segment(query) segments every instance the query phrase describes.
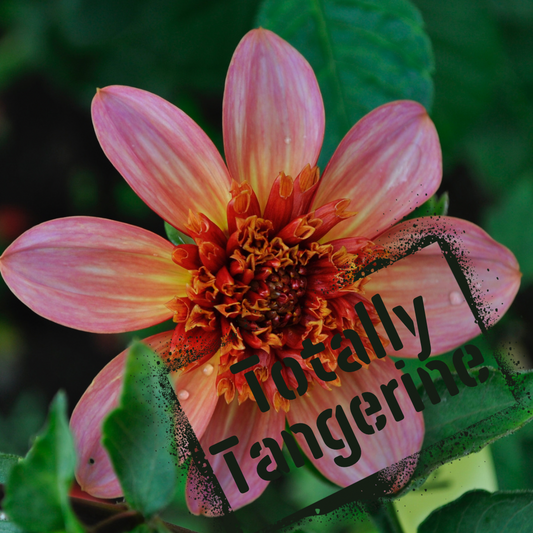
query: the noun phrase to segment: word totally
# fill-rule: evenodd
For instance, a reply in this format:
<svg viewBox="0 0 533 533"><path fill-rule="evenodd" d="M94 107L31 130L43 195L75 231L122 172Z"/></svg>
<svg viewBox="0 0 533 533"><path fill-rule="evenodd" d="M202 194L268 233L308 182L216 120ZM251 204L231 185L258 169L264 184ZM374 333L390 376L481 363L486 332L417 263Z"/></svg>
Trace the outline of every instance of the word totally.
<svg viewBox="0 0 533 533"><path fill-rule="evenodd" d="M278 361L271 367L271 375L280 395L287 400L294 400L296 396L295 392L289 389L282 375L283 365L287 366L291 369L298 384L296 391L300 397L308 391L308 381L298 361L291 357L285 357L282 362ZM244 375L260 410L265 413L270 409L270 405L254 372L251 368L259 364L259 358L256 354L232 365L229 370L234 374L248 370ZM418 356L420 361L426 360L431 353L431 346L422 295L413 300L416 321L421 350ZM376 356L381 359L387 355L385 349L363 302L359 302L354 307ZM372 302L391 343L392 347L397 351L403 348L403 344L380 295L372 296ZM354 352L363 363L370 364L370 357L359 335L353 330L348 329L343 331L344 337L351 342ZM337 363L340 369L346 372L353 372L362 368L361 364L354 360L348 361L353 354L350 348L346 347L338 355ZM316 358L309 361L319 379L328 382L337 379L336 373L325 369L320 359ZM322 342L314 345L309 339L305 339L302 344L304 349L300 352L303 359L307 359L325 350L325 346ZM416 336L415 326L412 319L402 306L397 306L392 310L395 314L411 333ZM331 338L331 347L334 351L340 348L342 337L338 332Z"/></svg>
<svg viewBox="0 0 533 533"><path fill-rule="evenodd" d="M395 395L395 390L403 386L407 392L414 408L418 413L425 408L425 403L410 374L405 372L401 377L401 385L394 379L380 386L379 397L371 392L363 392L360 399L358 394L349 402L349 411L357 429L364 435L371 435L383 430L388 422L385 414L381 413L383 401L389 407L395 422L403 421L404 415ZM342 450L346 448L350 451L347 456L339 455L333 459L336 465L343 468L352 466L358 462L361 457L361 448L353 427L343 406L337 405L321 412L316 419L316 429L324 445L333 450ZM271 437L267 437L251 446L249 452L251 459L259 459L263 447L271 452L260 459L256 467L259 478L269 481L276 479L282 475L288 473L290 469L277 440ZM283 430L281 436L296 467L305 465L305 458L293 434L301 434L315 460L320 459L324 454L313 429L305 423L296 423L290 426L290 432ZM443 361L431 360L417 370L428 398L433 405L441 402L441 393L426 369L438 371L450 396L458 395L460 391L449 367ZM466 365L464 359L466 353L460 348L455 351L453 357L453 364L459 378L466 387L474 387L486 381L489 376L489 370L485 367L479 368L477 379L468 372L467 365L471 369L482 364L484 360L482 353L473 345L466 345L465 350L470 357ZM232 436L210 446L209 451L213 455L225 452L223 458L240 492L245 494L249 489L249 485L235 456L231 449L239 444L238 436ZM343 439L334 437L328 424L333 418L342 432ZM397 360L394 365L401 370L405 365L403 360ZM378 414L373 424L365 417ZM272 457L275 463L272 468Z"/></svg>

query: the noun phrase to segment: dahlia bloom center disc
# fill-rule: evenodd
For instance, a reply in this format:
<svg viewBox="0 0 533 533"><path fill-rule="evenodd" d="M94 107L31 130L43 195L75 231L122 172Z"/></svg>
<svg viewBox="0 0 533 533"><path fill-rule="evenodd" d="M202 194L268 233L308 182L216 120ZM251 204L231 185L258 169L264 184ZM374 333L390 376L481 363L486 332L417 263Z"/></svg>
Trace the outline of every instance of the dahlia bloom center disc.
<svg viewBox="0 0 533 533"><path fill-rule="evenodd" d="M232 198L227 207L229 237L203 214L190 213L186 228L197 244L182 244L174 249L172 256L174 262L191 273L191 282L187 287L187 297L175 297L168 305L178 325L171 346L171 355L182 363L187 356L182 347L206 347L207 342L212 349L186 367L187 372L202 364L212 355L213 345L221 337L217 391L229 403L238 395L239 404L254 396L242 375L235 376L229 371L232 365L255 353L260 353L260 361L255 367L256 376L264 385L271 404L277 409L289 410L290 402L279 394L271 379L271 367L289 355L298 360L309 382L318 383L329 390L329 386L317 377L312 368L312 359L303 360L298 352L304 339L308 339L314 344L330 341L338 326L328 300L350 295L354 303L365 299L361 295L364 281L349 282L355 269L375 254L377 247L367 239L353 239L349 253L344 245L323 244L318 241L338 223L355 214L346 211L349 200L341 199L309 212L319 179L319 169L307 165L295 179L282 173L274 181L263 214L253 188L246 182L231 187ZM312 358L320 357L326 370L334 371L337 365L335 355L329 350ZM347 314L346 323L350 329L358 331L368 341L360 323L352 312ZM282 375L290 387L296 389L297 382L291 369L282 369ZM208 336L212 331L217 335L213 340ZM340 386L338 377L332 384Z"/></svg>

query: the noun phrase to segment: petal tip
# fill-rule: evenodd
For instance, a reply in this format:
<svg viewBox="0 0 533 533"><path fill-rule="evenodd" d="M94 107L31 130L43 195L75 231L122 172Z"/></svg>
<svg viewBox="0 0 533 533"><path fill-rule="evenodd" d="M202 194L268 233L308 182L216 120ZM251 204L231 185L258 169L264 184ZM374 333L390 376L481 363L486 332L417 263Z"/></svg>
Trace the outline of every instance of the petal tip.
<svg viewBox="0 0 533 533"><path fill-rule="evenodd" d="M430 117L425 107L420 103L416 101L412 100L398 100L383 105L382 107L389 107L387 106L398 108L406 113L415 115L419 114L425 117Z"/></svg>
<svg viewBox="0 0 533 533"><path fill-rule="evenodd" d="M106 96L109 92L109 86L105 87L102 88L98 87L97 86L95 94L93 98L93 102L98 99L99 100Z"/></svg>
<svg viewBox="0 0 533 533"><path fill-rule="evenodd" d="M110 97L120 95L121 92L124 92L128 89L135 91L139 90L138 89L117 85L112 85L101 88L99 87L96 88L96 92L93 98L92 105L93 112L95 103L99 103Z"/></svg>
<svg viewBox="0 0 533 533"><path fill-rule="evenodd" d="M255 39L256 41L265 40L279 40L285 42L284 40L272 31L262 27L258 27L251 30L244 35L241 42L246 40Z"/></svg>
<svg viewBox="0 0 533 533"><path fill-rule="evenodd" d="M269 30L259 27L247 33L240 42L232 58L226 81L223 108L224 145L228 167L233 178L239 182L246 180L251 184L263 209L266 205L271 185L280 171L292 176L297 176L307 163L313 167L318 158L324 134L324 109L319 87L314 72L306 59L289 43Z"/></svg>

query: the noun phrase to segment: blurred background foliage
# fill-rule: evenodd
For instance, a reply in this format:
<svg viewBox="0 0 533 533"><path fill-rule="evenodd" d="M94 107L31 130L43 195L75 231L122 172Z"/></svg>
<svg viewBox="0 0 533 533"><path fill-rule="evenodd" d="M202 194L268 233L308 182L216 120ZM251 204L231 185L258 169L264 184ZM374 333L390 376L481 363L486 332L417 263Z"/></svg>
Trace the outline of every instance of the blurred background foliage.
<svg viewBox="0 0 533 533"><path fill-rule="evenodd" d="M94 215L132 223L164 235L163 222L139 200L106 159L95 138L90 120L90 102L96 88L118 83L143 88L168 99L193 117L221 149L221 107L225 76L233 51L244 33L261 23L269 27L269 18L278 1L245 0L0 0L0 251L26 229L45 220L72 215ZM522 288L512 308L496 328L495 343L512 344L514 358L529 369L533 344L533 222L533 0L414 0L418 11L406 2L386 0L417 28L424 23L433 48L434 62L424 66L428 74L434 69L434 94L429 83L419 100L433 102L431 114L441 137L445 171L440 193L449 192L449 214L476 222L516 254L523 273ZM95 335L67 329L35 315L0 282L0 451L25 454L31 437L41 426L48 404L58 388L66 389L72 408L97 372L125 346L131 335ZM492 446L500 489L533 488L531 449L533 430L531 426ZM288 479L268 488L265 497L275 499L282 517L291 506L305 505L303 500L279 499L279 494L295 494ZM305 483L306 487L324 495L332 488ZM353 106L350 118L354 121L368 109ZM285 30L289 32L296 18L287 17ZM420 49L429 48L421 33ZM326 140L326 152L336 143ZM365 106L379 105L369 98ZM497 345L485 347L488 354Z"/></svg>

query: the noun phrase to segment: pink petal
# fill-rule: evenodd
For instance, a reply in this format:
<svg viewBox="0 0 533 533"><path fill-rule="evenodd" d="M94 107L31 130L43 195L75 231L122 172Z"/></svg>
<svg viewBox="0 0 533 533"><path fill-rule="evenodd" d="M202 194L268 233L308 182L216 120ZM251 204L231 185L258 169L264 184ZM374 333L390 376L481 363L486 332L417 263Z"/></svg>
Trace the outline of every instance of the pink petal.
<svg viewBox="0 0 533 533"><path fill-rule="evenodd" d="M306 395L291 402L291 408L288 414L289 424L304 423L312 428L325 456L318 459L314 458L305 440L299 432L295 434L300 445L315 467L326 477L338 485L344 487L356 482L417 452L421 449L424 433L424 423L422 413L416 412L401 382L401 372L397 369L389 358L374 360L368 367L349 374L340 372L341 386L328 391L317 385ZM317 429L317 416L326 409L333 409L333 417L327 423L334 438L346 441L335 417L336 405L341 405L353 430L361 449L361 457L353 466L341 467L334 462L334 458L340 455L347 457L350 453L348 447L340 450L332 450L324 444ZM358 430L350 411L350 402L356 396L360 396L362 412L369 407L361 395L365 392L372 392L378 399L382 408L376 415L366 416L367 423L374 425L378 415L386 415L386 424L381 431L374 429L374 434L367 435ZM394 378L400 385L394 392L405 418L399 421L395 420L380 390L380 386L389 383Z"/></svg>
<svg viewBox="0 0 533 533"><path fill-rule="evenodd" d="M109 413L118 406L122 382L122 376L128 349L124 350L106 365L95 378L76 406L71 417L70 424L73 434L78 457L78 465L76 473L76 478L82 489L93 496L103 498L114 498L122 496L122 490L113 470L107 453L101 443L101 426L104 419ZM152 336L144 341L160 355L168 350L173 331Z"/></svg>
<svg viewBox="0 0 533 533"><path fill-rule="evenodd" d="M70 423L78 456L78 465L76 473L76 478L82 490L96 497L105 498L114 498L122 496L122 490L112 468L110 460L101 443L101 425L103 420L113 409L117 407L122 383L121 378L124 366L126 350L109 362L96 377L84 394L73 411Z"/></svg>
<svg viewBox="0 0 533 533"><path fill-rule="evenodd" d="M192 427L197 438L200 439L204 433L211 419L218 400L218 396L216 392L216 380L218 373L218 357L213 357L212 359L190 372L183 374L181 373L174 378L175 389L182 407Z"/></svg>
<svg viewBox="0 0 533 533"><path fill-rule="evenodd" d="M211 141L196 123L183 112L162 98L142 90L120 86L111 86L98 91L93 101L92 110L95 131L102 147L109 159L143 201L167 222L181 230L185 228L189 211L204 213L220 227L226 227L226 206L229 199L230 179L222 158Z"/></svg>
<svg viewBox="0 0 533 533"><path fill-rule="evenodd" d="M106 498L114 498L122 496L122 490L112 468L110 460L101 442L101 425L107 414L118 406L122 383L122 376L128 349L125 350L111 361L96 377L82 397L73 411L70 423L74 437L78 456L78 465L76 477L82 489L95 497ZM180 402L182 407L198 438L203 434L216 405L217 399L215 382L217 373L217 365L216 361L211 365L212 371L204 372L210 365L205 365L194 372L182 375L175 379L175 387L177 394L184 391L189 393L187 399ZM169 331L149 337L143 341L162 357L168 354L173 331Z"/></svg>
<svg viewBox="0 0 533 533"><path fill-rule="evenodd" d="M264 210L272 184L281 171L295 178L307 163L314 166L318 158L323 139L325 119L322 99L316 78L308 62L290 45L272 32L262 29L249 31L235 51L227 76L223 107L223 125L225 154L232 177L239 182L249 180Z"/></svg>
<svg viewBox="0 0 533 533"><path fill-rule="evenodd" d="M189 273L172 262L173 246L166 240L150 232L134 226L103 219L88 217L72 217L49 221L30 229L8 247L0 259L0 270L4 279L16 296L37 313L58 323L81 330L103 333L130 331L154 325L171 317L172 313L165 305L173 296L183 294L190 277Z"/></svg>
<svg viewBox="0 0 533 533"><path fill-rule="evenodd" d="M413 336L391 311L394 306L401 305L414 320L413 298L423 296L433 355L449 351L478 335L480 331L453 275L437 244L433 244L370 276L368 283L365 288L367 298L380 293L405 347L396 353L389 345L388 353L405 357L415 357L420 351L419 338ZM448 237L461 253L471 291L478 300L478 306L483 308L483 316L491 326L506 312L518 291L521 276L518 264L513 254L505 247L495 241L479 227L464 220L448 217L433 217L411 220L397 225L374 241L384 246L395 255L405 250L425 235L432 234Z"/></svg>
<svg viewBox="0 0 533 533"><path fill-rule="evenodd" d="M282 443L281 432L284 428L285 415L283 411L277 412L273 409L265 413L261 413L255 402L248 400L239 406L236 398L228 405L222 396L214 412L210 423L201 439L200 443L219 482L233 510L237 509L249 503L259 497L268 485L268 481L261 479L258 475L256 469L257 464L266 454L264 445L259 459L252 459L249 453L251 446L256 442L268 437L275 439L281 447ZM249 491L241 493L231 475L223 457L225 451L213 456L209 451L210 446L232 436L237 436L239 444L230 450L234 453L249 487ZM204 500L202 496L210 491L204 487L196 469L193 464L187 482L186 496L188 506L192 513L209 515L216 514L216 510L211 508L210 502ZM275 466L270 465L269 470L273 470Z"/></svg>
<svg viewBox="0 0 533 533"><path fill-rule="evenodd" d="M425 201L437 190L441 180L442 171L440 146L434 125L422 105L411 101L397 101L379 107L361 119L347 134L337 149L324 172L314 204L315 208L340 198L351 198L350 211L356 211L357 215L341 223L328 233L328 241L336 238L362 236L372 238L388 228Z"/></svg>

